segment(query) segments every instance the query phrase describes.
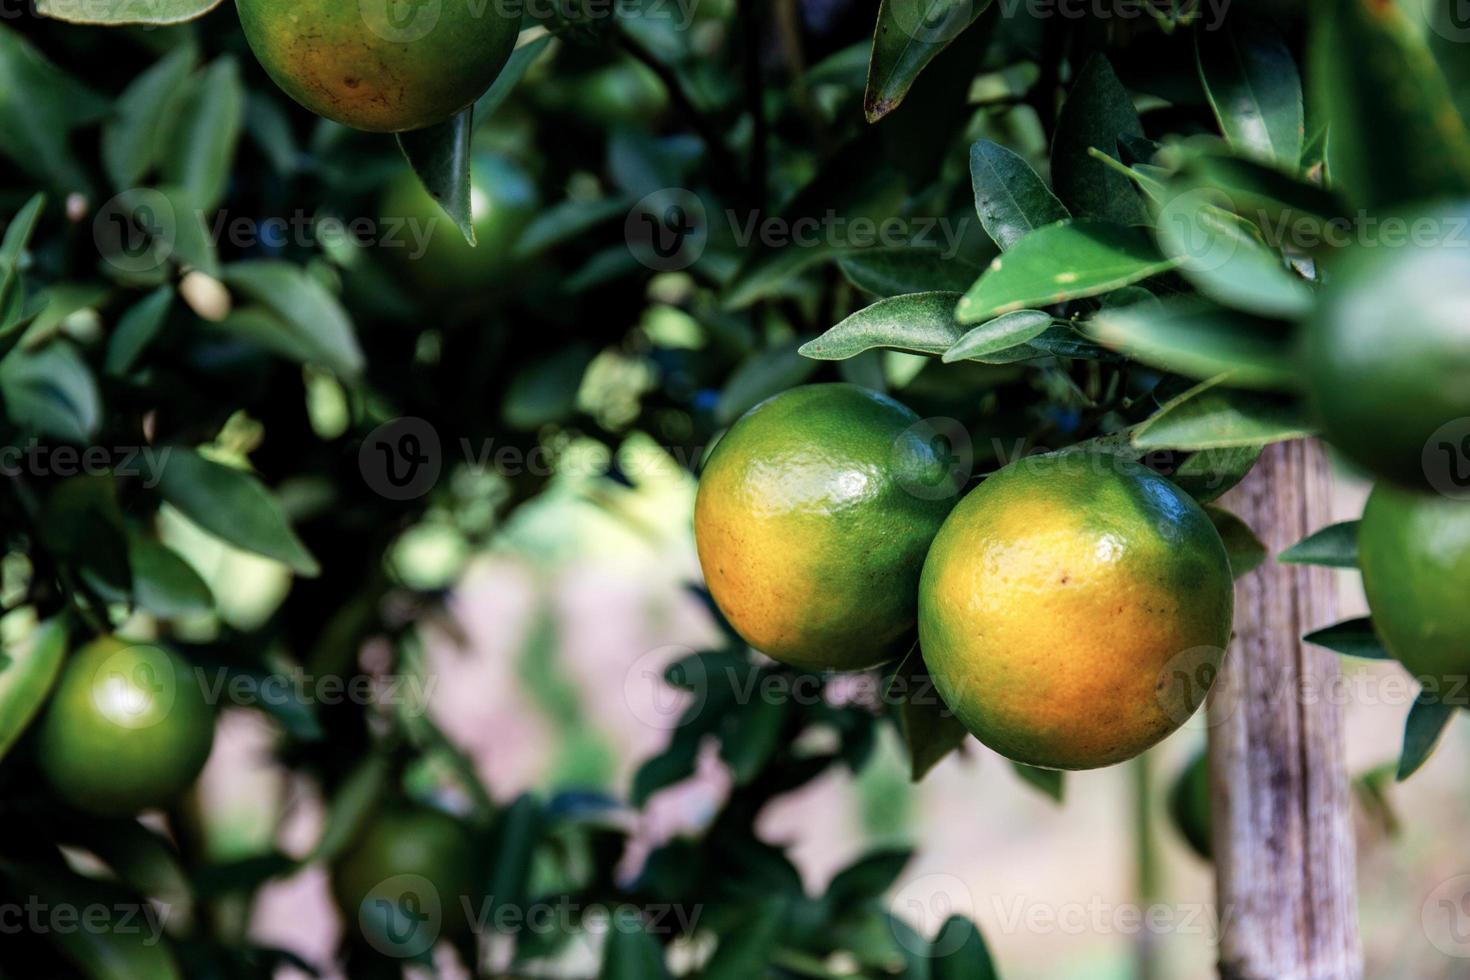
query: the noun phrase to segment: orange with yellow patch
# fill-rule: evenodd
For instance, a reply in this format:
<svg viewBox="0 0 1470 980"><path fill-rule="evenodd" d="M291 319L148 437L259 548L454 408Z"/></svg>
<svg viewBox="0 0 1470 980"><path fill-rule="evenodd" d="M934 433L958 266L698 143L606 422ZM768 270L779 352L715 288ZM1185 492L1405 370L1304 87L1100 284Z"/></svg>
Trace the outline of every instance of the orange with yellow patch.
<svg viewBox="0 0 1470 980"><path fill-rule="evenodd" d="M984 743L1015 761L1048 768L1083 769L1113 764L1139 754L1180 726L1200 705L1228 644L1233 603L1232 577L1223 543L1203 509L1168 480L1124 458L1078 453L1020 460L993 476L958 505L936 538L922 572L919 615L921 647L937 688L959 719Z"/></svg>

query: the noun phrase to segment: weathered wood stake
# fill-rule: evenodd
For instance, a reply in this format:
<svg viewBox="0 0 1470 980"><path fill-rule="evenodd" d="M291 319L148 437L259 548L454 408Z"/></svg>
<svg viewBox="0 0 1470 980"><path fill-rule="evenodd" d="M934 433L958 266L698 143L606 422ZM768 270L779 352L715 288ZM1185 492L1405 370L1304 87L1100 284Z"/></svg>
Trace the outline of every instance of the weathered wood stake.
<svg viewBox="0 0 1470 980"><path fill-rule="evenodd" d="M1316 441L1296 441L1269 446L1250 475L1222 501L1258 533L1272 557L1236 584L1235 639L1208 706L1213 827L1220 937L1218 969L1223 980L1360 980L1363 972L1356 916L1355 855L1340 706L1334 688L1340 674L1334 653L1299 642L1301 634L1336 621L1336 603L1329 569L1279 564L1273 556L1330 522L1330 476L1324 449Z"/></svg>

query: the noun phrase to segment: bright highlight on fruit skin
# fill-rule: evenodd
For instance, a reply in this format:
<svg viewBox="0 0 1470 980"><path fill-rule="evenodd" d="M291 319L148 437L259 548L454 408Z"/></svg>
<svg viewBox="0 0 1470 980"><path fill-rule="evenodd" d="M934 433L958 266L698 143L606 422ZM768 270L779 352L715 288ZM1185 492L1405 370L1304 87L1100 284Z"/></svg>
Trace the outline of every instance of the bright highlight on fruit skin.
<svg viewBox="0 0 1470 980"><path fill-rule="evenodd" d="M1194 501L1163 477L1125 458L1080 453L1024 459L1004 468L961 501L936 537L924 566L919 595L920 645L939 693L967 728L989 747L1021 763L1056 769L1089 769L1121 762L1140 753L1179 727L1202 703L1229 641L1233 602L1232 580L1225 548L1208 517Z"/></svg>
<svg viewBox="0 0 1470 980"><path fill-rule="evenodd" d="M901 656L913 641L918 576L928 545L956 498L947 486L949 459L923 435L920 417L891 398L846 383L793 388L761 403L736 422L714 450L702 474L696 504L694 535L710 594L733 627L752 647L780 661L807 669L861 669Z"/></svg>

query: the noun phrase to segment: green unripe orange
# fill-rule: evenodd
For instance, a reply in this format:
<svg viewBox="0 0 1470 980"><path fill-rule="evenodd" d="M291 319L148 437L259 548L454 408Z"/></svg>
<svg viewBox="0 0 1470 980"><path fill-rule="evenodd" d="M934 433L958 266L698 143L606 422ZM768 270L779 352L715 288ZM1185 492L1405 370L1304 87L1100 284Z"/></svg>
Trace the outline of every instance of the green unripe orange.
<svg viewBox="0 0 1470 980"><path fill-rule="evenodd" d="M1464 704L1470 672L1470 510L1470 502L1407 490L1380 482L1369 497L1359 529L1359 559L1365 589L1376 632L1391 654L1427 685L1438 688L1429 692Z"/></svg>
<svg viewBox="0 0 1470 980"><path fill-rule="evenodd" d="M479 3L472 0L236 0L246 39L268 75L291 97L311 111L348 126L373 132L397 132L420 129L442 122L471 104L496 78L513 49L520 25L520 7L495 0Z"/></svg>
<svg viewBox="0 0 1470 980"><path fill-rule="evenodd" d="M400 958L426 953L441 936L463 935L477 910L475 901L481 868L474 836L466 825L446 812L418 806L395 807L375 817L352 845L331 867L331 890L348 929L357 930L363 939L380 951Z"/></svg>
<svg viewBox="0 0 1470 980"><path fill-rule="evenodd" d="M711 596L734 628L750 645L776 659L805 669L860 669L903 655L913 636L918 578L925 552L956 497L947 453L913 411L886 396L849 384L821 384L794 388L762 402L736 421L711 453L700 479L695 511L695 534L700 561Z"/></svg>
<svg viewBox="0 0 1470 980"><path fill-rule="evenodd" d="M152 644L135 644L105 636L76 651L64 670L39 731L38 752L40 767L56 792L78 809L101 815L122 815L170 803L196 780L212 748L215 714L194 671L173 652Z"/></svg>
<svg viewBox="0 0 1470 980"><path fill-rule="evenodd" d="M1204 510L1173 483L1128 459L1074 452L1018 460L989 478L960 502L936 537L924 566L919 595L920 644L935 687L959 720L988 747L1018 762L1046 768L1087 769L1121 762L1142 752L1182 725L1203 701L1225 651L1231 629L1233 583L1225 546Z"/></svg>

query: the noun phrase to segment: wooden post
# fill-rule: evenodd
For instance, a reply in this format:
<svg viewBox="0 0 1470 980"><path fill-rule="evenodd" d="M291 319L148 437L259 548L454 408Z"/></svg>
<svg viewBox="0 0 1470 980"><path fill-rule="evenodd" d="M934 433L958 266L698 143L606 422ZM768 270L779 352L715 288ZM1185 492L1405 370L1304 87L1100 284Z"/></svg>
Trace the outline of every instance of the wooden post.
<svg viewBox="0 0 1470 980"><path fill-rule="evenodd" d="M1219 969L1222 980L1360 980L1363 974L1356 915L1355 855L1340 706L1334 690L1339 671L1334 653L1300 643L1301 634L1336 621L1336 603L1329 569L1279 564L1273 556L1330 522L1330 476L1324 449L1314 440L1269 445L1251 474L1222 501L1258 533L1271 557L1236 585L1235 638L1208 706L1214 851L1220 924Z"/></svg>

